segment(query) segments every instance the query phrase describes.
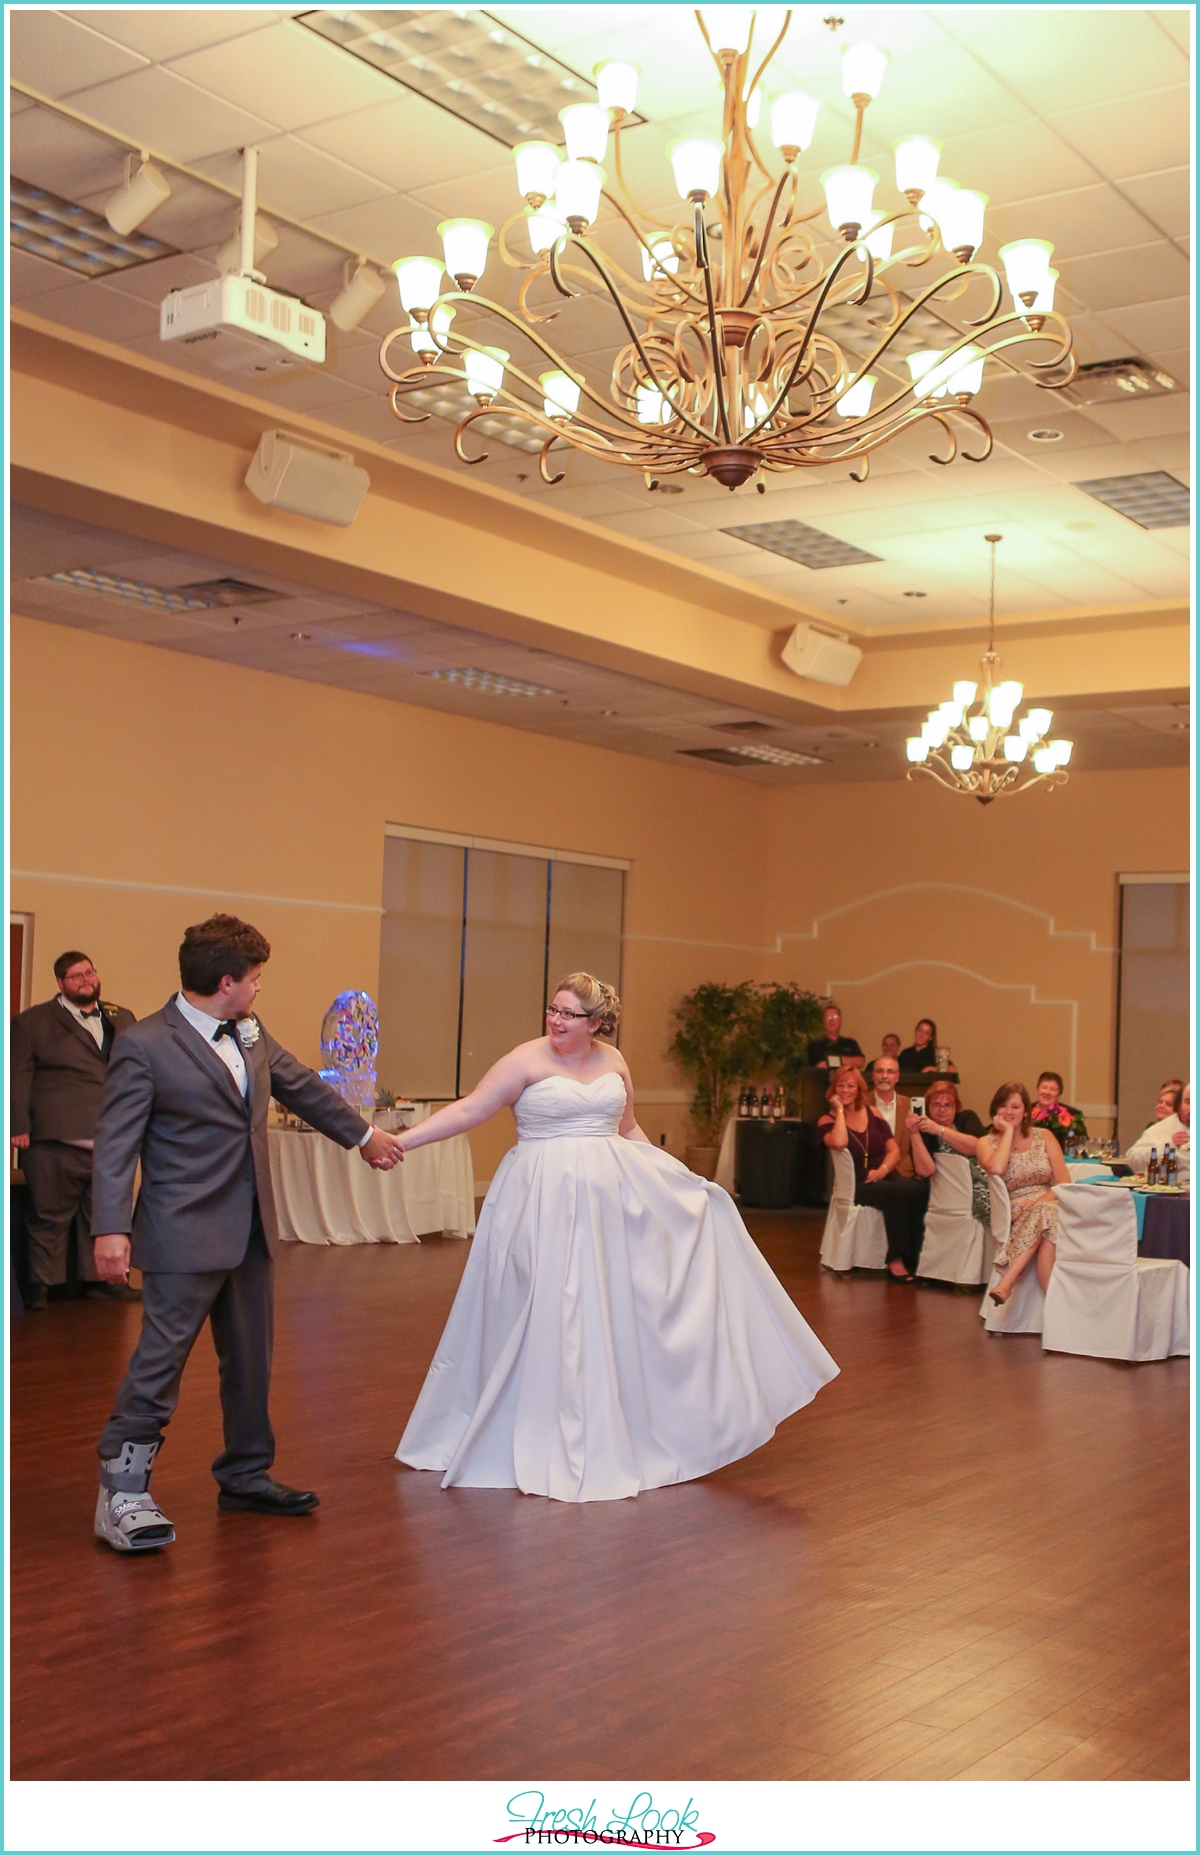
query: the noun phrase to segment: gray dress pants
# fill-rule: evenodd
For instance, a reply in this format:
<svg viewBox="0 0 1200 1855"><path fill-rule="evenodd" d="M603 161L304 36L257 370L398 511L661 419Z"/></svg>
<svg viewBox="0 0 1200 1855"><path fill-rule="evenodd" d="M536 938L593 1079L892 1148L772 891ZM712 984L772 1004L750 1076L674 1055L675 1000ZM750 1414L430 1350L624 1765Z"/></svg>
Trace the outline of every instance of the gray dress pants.
<svg viewBox="0 0 1200 1855"><path fill-rule="evenodd" d="M260 1486L274 1462L275 1441L267 1410L273 1339L273 1265L256 1211L246 1253L235 1269L192 1273L144 1272L142 1283L142 1331L97 1450L102 1461L117 1456L124 1442L159 1442L176 1407L184 1367L206 1319L210 1321L218 1361L225 1448L211 1466L220 1487L232 1492Z"/></svg>
<svg viewBox="0 0 1200 1855"><path fill-rule="evenodd" d="M37 1141L18 1155L29 1191L30 1209L26 1217L29 1271L32 1281L43 1286L62 1285L66 1280L67 1248L73 1223L77 1230L77 1274L80 1281L97 1281L91 1234L92 1151L57 1141Z"/></svg>

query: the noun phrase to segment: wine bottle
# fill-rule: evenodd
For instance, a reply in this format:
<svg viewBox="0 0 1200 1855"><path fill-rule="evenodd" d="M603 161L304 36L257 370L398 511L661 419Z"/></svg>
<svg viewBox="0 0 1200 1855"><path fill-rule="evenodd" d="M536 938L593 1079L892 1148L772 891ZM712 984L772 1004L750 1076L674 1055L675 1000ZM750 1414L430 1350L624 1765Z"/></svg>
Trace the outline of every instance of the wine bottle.
<svg viewBox="0 0 1200 1855"><path fill-rule="evenodd" d="M738 1118L748 1118L748 1091L743 1088L739 1095L738 1102Z"/></svg>
<svg viewBox="0 0 1200 1855"><path fill-rule="evenodd" d="M751 1087L748 1097L748 1113L751 1118L759 1118L760 1112L759 1098L756 1091Z"/></svg>

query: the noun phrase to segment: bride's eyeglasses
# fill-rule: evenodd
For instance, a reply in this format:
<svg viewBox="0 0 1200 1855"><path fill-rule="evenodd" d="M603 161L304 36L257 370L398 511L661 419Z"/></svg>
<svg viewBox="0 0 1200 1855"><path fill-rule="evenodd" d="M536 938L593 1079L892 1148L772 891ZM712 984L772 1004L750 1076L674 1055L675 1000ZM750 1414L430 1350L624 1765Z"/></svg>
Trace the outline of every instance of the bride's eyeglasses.
<svg viewBox="0 0 1200 1855"><path fill-rule="evenodd" d="M549 1019L556 1019L566 1021L589 1019L592 1014L585 1012L575 1012L551 1006L546 1009L545 1016Z"/></svg>

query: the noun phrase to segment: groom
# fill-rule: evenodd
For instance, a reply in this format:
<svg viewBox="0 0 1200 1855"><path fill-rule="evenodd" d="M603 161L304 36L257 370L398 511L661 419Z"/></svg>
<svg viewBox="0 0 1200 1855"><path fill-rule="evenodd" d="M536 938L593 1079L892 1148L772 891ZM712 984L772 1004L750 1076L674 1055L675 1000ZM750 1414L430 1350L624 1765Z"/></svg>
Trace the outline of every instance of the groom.
<svg viewBox="0 0 1200 1855"><path fill-rule="evenodd" d="M270 946L258 930L233 916L216 915L187 930L179 954L181 989L162 1009L129 1028L113 1048L95 1132L92 1224L97 1272L111 1284L126 1281L131 1261L144 1272L142 1332L99 1445L102 1473L94 1532L119 1552L146 1550L173 1542L174 1530L149 1493L150 1470L178 1400L182 1372L205 1320L209 1320L219 1363L225 1448L213 1464L221 1510L304 1515L319 1505L316 1493L288 1488L269 1475L276 1448L268 1412L273 1326L273 1259L279 1238L268 1159L267 1112L270 1096L379 1170L392 1168L403 1149L390 1135L372 1128L320 1079L279 1046L252 1013ZM140 1160L141 1188L134 1211L134 1180Z"/></svg>

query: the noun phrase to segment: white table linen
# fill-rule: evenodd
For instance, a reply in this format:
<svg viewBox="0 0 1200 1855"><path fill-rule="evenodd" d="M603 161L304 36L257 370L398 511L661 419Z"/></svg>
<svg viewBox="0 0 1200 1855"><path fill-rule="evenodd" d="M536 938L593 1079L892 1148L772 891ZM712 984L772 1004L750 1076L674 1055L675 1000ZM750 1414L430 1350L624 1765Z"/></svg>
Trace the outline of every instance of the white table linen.
<svg viewBox="0 0 1200 1855"><path fill-rule="evenodd" d="M281 1239L323 1245L416 1242L422 1235L441 1233L465 1238L475 1232L474 1181L469 1139L464 1135L412 1151L389 1172L376 1171L363 1162L356 1151L344 1149L316 1132L287 1131L272 1127L268 1134L271 1172ZM413 1116L414 1123L428 1117L427 1105Z"/></svg>

